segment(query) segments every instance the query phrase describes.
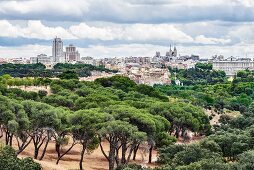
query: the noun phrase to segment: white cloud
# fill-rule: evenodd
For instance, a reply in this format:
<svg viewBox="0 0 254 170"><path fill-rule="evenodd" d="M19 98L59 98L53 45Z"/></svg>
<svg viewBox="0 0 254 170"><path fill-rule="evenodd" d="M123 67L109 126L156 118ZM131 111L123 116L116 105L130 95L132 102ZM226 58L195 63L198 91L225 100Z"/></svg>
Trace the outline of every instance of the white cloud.
<svg viewBox="0 0 254 170"><path fill-rule="evenodd" d="M124 28L123 39L132 40L139 40L143 41L148 40L163 40L179 42L191 42L193 41L192 37L189 36L183 32L179 30L174 26L169 24L133 24L135 25L131 25Z"/></svg>
<svg viewBox="0 0 254 170"><path fill-rule="evenodd" d="M112 40L116 38L117 37L116 34L117 34L116 32L112 32L112 28L106 27L102 28L90 26L85 23L80 23L79 25L75 25L70 27L69 29L72 34L79 38L95 39L108 40Z"/></svg>
<svg viewBox="0 0 254 170"><path fill-rule="evenodd" d="M13 47L4 47L0 46L0 54L1 52L0 58L8 58L23 57L28 58L33 57L37 55L42 53L51 55L52 46L51 48L51 46L33 45L25 45L27 46Z"/></svg>
<svg viewBox="0 0 254 170"><path fill-rule="evenodd" d="M22 36L19 30L22 29L18 26L14 26L11 24L6 20L0 20L0 36L3 37L15 37Z"/></svg>
<svg viewBox="0 0 254 170"><path fill-rule="evenodd" d="M253 12L254 3L253 0L209 0L209 2L205 0L37 0L17 1L10 0L8 1L0 1L0 19L16 19L33 20L74 21L98 21L117 22L122 23L126 22L139 23L157 23L187 21L187 22L208 20L237 21L254 21Z"/></svg>
<svg viewBox="0 0 254 170"><path fill-rule="evenodd" d="M211 38L209 38L203 35L200 35L195 38L195 43L204 44L211 44L209 45L218 44L226 44L231 42L231 40L229 39Z"/></svg>
<svg viewBox="0 0 254 170"><path fill-rule="evenodd" d="M1 1L0 4L0 12L3 14L11 15L16 13L17 14L24 15L29 14L36 14L36 13L48 15L48 14L57 15L61 15L68 16L66 15L80 16L84 15L84 13L88 11L89 5L86 0L34 0L30 0L18 1L10 0L8 1ZM30 18L35 17L31 15Z"/></svg>
<svg viewBox="0 0 254 170"><path fill-rule="evenodd" d="M63 28L61 27L47 27L40 22L42 21L28 21L28 25L27 27L20 30L20 32L23 32L24 36L25 37L34 38L43 39L47 39L49 40L56 36L60 36L61 38L68 39L77 39L73 35Z"/></svg>
<svg viewBox="0 0 254 170"><path fill-rule="evenodd" d="M27 26L25 27L21 27L18 25L11 25L8 21L4 20L0 21L0 27L3 30L0 34L0 36L13 37L18 37L33 38L44 39L49 40L54 38L52 37L58 36L64 39L74 39L78 38L87 39L112 40L137 41L146 41L161 40L172 41L182 43L191 42L194 40L189 36L175 27L174 25L166 24L160 24L156 25L152 24L137 24L123 25L115 25L100 27L90 26L85 23L81 23L77 25L70 26L69 28L65 29L62 27L49 27L42 24L41 21L28 21Z"/></svg>
<svg viewBox="0 0 254 170"><path fill-rule="evenodd" d="M189 36L183 32L179 30L174 26L169 24L131 24L125 25L123 26L119 25L100 27L95 27L89 26L85 23L81 23L81 24L73 26L70 27L70 32L74 35L80 38L100 39L103 40L125 40L132 41L163 40L179 42L191 42L193 41L192 37Z"/></svg>
<svg viewBox="0 0 254 170"><path fill-rule="evenodd" d="M28 21L27 25L26 27L22 27L18 25L13 25L9 22L5 20L0 20L0 36L3 37L18 37L31 38L44 39L49 40L56 36L61 36L62 38L69 39L75 39L75 37L63 28L61 27L47 27L42 24L41 21Z"/></svg>
<svg viewBox="0 0 254 170"><path fill-rule="evenodd" d="M228 37L232 37L231 38L236 40L237 41L248 43L254 43L254 24L246 24L248 25L244 25L238 26L234 28L228 33Z"/></svg>

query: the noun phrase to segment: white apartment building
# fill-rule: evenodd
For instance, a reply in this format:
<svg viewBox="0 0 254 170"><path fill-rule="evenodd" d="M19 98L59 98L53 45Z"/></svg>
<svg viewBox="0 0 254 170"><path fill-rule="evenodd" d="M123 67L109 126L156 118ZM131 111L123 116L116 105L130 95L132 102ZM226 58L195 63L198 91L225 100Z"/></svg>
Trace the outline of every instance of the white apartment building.
<svg viewBox="0 0 254 170"><path fill-rule="evenodd" d="M226 75L229 77L235 76L238 71L243 70L249 69L250 70L254 70L254 61L252 59L248 58L240 58L230 57L226 59L219 59L221 60L214 59L213 62L213 69L216 70L221 70L225 71Z"/></svg>

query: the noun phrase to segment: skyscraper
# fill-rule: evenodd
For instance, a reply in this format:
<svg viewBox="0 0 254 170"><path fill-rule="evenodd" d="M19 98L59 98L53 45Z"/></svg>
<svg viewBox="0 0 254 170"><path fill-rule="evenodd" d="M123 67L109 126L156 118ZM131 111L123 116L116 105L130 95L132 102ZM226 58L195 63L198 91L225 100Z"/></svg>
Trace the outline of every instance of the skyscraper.
<svg viewBox="0 0 254 170"><path fill-rule="evenodd" d="M61 38L57 38L57 37L53 40L52 51L53 61L54 63L58 63L65 62L64 60L63 49L63 40L62 42Z"/></svg>

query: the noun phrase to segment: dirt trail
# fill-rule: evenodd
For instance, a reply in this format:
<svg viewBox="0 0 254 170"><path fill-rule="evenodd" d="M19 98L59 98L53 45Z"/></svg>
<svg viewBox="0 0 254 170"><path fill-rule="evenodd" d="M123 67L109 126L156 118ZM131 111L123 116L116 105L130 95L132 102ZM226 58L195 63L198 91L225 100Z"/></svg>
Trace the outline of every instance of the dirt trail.
<svg viewBox="0 0 254 170"><path fill-rule="evenodd" d="M51 95L51 91L50 86L11 86L8 88L15 88L22 89L20 90L31 92L29 91L35 92L39 92L40 90L47 91L47 95Z"/></svg>

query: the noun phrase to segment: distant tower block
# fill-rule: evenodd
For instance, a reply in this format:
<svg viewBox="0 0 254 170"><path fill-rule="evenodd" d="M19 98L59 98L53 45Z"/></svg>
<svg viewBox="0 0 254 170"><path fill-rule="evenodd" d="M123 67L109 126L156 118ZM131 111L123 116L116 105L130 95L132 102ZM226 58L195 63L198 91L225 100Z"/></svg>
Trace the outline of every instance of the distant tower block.
<svg viewBox="0 0 254 170"><path fill-rule="evenodd" d="M80 55L78 51L77 52L76 47L71 44L67 47L66 48L65 56L65 60L66 62L70 62L79 61L80 59Z"/></svg>
<svg viewBox="0 0 254 170"><path fill-rule="evenodd" d="M61 38L57 38L57 36L53 41L52 48L52 52L53 62L56 63L64 62L63 59L64 61L63 50L63 40L62 42Z"/></svg>

